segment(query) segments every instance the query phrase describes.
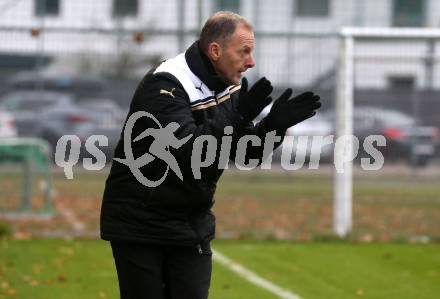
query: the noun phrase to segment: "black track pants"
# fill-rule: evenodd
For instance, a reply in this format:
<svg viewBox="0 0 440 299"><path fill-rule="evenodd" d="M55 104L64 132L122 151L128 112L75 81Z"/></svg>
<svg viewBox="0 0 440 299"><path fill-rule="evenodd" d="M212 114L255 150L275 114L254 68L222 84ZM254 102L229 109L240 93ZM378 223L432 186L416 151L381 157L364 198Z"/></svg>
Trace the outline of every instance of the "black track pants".
<svg viewBox="0 0 440 299"><path fill-rule="evenodd" d="M118 242L111 242L114 257L118 276L121 299L204 299L208 298L208 292L210 284L212 267L211 252L209 248L205 248L201 255L196 248L177 246L146 244Z"/></svg>

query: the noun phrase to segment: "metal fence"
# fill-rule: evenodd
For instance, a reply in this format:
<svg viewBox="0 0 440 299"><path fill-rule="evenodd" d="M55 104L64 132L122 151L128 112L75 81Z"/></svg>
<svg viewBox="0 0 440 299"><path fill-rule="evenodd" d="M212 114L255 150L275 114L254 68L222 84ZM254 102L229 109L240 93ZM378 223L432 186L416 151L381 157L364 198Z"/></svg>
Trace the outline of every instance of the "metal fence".
<svg viewBox="0 0 440 299"><path fill-rule="evenodd" d="M89 91L89 97L109 96L122 105L127 106L131 95L131 89L145 72L159 61L171 57L184 50L195 40L203 22L216 9L232 9L245 15L255 25L256 45L255 54L257 65L247 75L252 81L265 74L279 88L290 86L299 92L306 89L318 90L325 96L324 109L333 107L338 63L339 41L337 35L342 26L380 27L420 25L436 27L439 17L436 1L416 1L424 4L420 6L395 0L362 2L351 0L301 1L279 0L269 3L265 1L204 1L200 0L134 1L103 0L95 2L59 0L27 0L11 1L3 0L1 4L0 36L2 40L0 47L0 92L4 94L14 86L22 86L18 81L23 80L24 73L41 73L33 78L40 87L44 89L43 75L58 78L60 87L66 89L73 77L96 77L107 80L107 84L98 91ZM391 102L398 102L400 97L395 91L403 87L418 91L428 90L427 97L437 97L438 67L435 57L438 46L422 44L410 46L385 41L384 43L367 46L362 49L363 62L358 65L363 68L357 73L356 86L361 101L378 105L377 99L392 98ZM434 115L422 114L417 117L427 117L428 122L438 122ZM364 96L372 91L377 97ZM400 108L409 106L400 102ZM71 87L84 96L82 91Z"/></svg>
<svg viewBox="0 0 440 299"><path fill-rule="evenodd" d="M252 0L221 1L207 0L132 0L128 1L108 0L0 0L0 105L18 96L50 97L46 92L59 92L71 94L74 102L83 105L106 102L109 110L116 109L123 117L109 124L104 118L100 124L106 123L99 132L113 136L112 147L117 140L137 82L154 65L183 51L197 38L200 28L209 15L218 10L233 10L245 16L254 26L256 40L255 55L257 66L246 74L253 81L264 75L272 81L278 95L285 87L292 87L297 93L310 89L320 94L323 102L322 115L326 117L317 123L311 120L296 130L293 134L332 134L340 48L339 31L343 26L374 27L439 27L440 3L434 0L419 1L379 0L368 1L348 0L276 0L272 1ZM404 174L407 184L423 188L422 180L436 178L440 149L439 133L440 89L439 46L437 41L430 42L423 40L407 42L389 38L381 41L364 41L356 46L354 104L361 111L354 123L362 129L378 121L368 117L403 118L414 127L418 126L422 135L432 129L432 152L427 160L414 159L415 139L401 142L406 133L393 123L375 129L375 133L384 134L389 140L396 139L396 148L385 157L385 168L379 172L387 178L381 187L385 197L392 198L396 175ZM263 210L284 212L267 201L259 202L241 198L236 198L226 191L220 196L228 199L235 198L234 205L255 208L258 215L245 215L239 220L229 215L230 223L220 222L224 236L246 234L255 227L264 227L270 235L291 236L291 230L326 233L331 229L331 165L318 174L327 187L316 193L311 188L306 195L317 200L322 196L323 206L296 201L291 207L306 210L305 215L290 223L286 214L277 222L265 221L273 218L271 213L265 214ZM360 182L361 210L365 208L372 222L378 207L369 210L368 188L374 186L378 181L360 171L356 182ZM49 129L57 126L50 115L38 114L34 117L47 124L46 129L31 133L47 140L53 147L57 141ZM91 198L86 207L98 206L100 193L91 195L80 191L75 199ZM97 228L96 212L74 211L90 220L92 230ZM429 192L427 204L438 209L438 202L435 195ZM73 205L62 197L57 199L64 212ZM235 224L244 222L246 228L239 232L232 232ZM431 219L428 232L421 231L429 235L439 224ZM70 120L78 123L86 120L77 114L72 114ZM366 225L363 229L378 232L380 228ZM228 208L220 203L218 210L229 214ZM418 147L422 159L428 148ZM99 131L80 131L83 137ZM322 221L310 216L315 212L322 216ZM292 195L281 193L282 200L288 200ZM416 234L410 227L401 234ZM393 204L385 200L384 204L392 210ZM406 193L396 195L400 198L410 198ZM434 193L435 187L432 183L427 188ZM63 191L69 189L58 180ZM418 210L423 216L426 210L422 207ZM379 219L386 219L387 214L380 214ZM355 215L356 221L363 221L361 216ZM414 166L426 166L420 170ZM332 152L327 160L332 161Z"/></svg>

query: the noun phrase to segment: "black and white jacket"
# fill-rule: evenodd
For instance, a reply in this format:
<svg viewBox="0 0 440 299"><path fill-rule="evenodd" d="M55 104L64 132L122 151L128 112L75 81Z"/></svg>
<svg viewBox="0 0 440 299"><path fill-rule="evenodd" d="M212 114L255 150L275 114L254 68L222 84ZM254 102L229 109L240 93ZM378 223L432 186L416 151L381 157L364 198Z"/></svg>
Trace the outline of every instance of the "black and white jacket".
<svg viewBox="0 0 440 299"><path fill-rule="evenodd" d="M206 56L201 53L196 42L186 52L164 62L149 72L141 81L133 97L130 107L129 116L138 111L145 111L152 114L163 127L172 122L177 122L180 128L174 133L178 140L192 134L190 140L178 149L169 149L177 161L183 176L183 181L170 170L163 183L154 188L147 187L138 182L127 166L114 160L104 191L101 213L101 237L106 240L117 241L130 241L191 246L206 244L215 237L215 218L211 210L217 182L223 171L218 165L218 159L209 166L201 169L201 179L195 179L190 165L194 139L202 135L212 135L217 141L217 159L225 126L233 126L231 157L233 161L237 140L244 135L256 135L263 139L265 135L264 120L255 126L251 123L245 123L237 112L236 107L240 86L228 86L216 75L213 67ZM167 165L159 159L155 159L140 169L143 175L150 180L156 180L163 176ZM135 159L148 151L152 139L147 137L136 142L132 142L132 149ZM159 127L150 119L143 117L136 122L132 132L132 139L150 127ZM263 146L248 146L246 158L262 160ZM115 150L115 158L125 159L123 134Z"/></svg>

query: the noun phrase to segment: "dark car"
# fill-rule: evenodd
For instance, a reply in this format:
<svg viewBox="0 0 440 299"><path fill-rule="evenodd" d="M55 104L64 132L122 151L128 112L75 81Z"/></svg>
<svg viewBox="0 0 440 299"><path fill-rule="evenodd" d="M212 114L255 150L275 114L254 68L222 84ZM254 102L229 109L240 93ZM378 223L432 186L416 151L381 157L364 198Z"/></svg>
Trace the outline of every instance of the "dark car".
<svg viewBox="0 0 440 299"><path fill-rule="evenodd" d="M116 102L111 99L105 98L91 98L89 99L84 99L79 105L83 108L93 112L99 114L98 118L102 120L102 125L107 126L113 126L116 122L117 126L124 122L126 117L128 113L128 109L122 109Z"/></svg>
<svg viewBox="0 0 440 299"><path fill-rule="evenodd" d="M47 74L35 72L23 72L11 77L7 85L9 91L22 91L26 90L31 91L38 91L42 89L62 93L68 93L73 95L77 98L94 97L101 97L107 95L108 83L104 78L98 76L83 74L79 75L63 74Z"/></svg>
<svg viewBox="0 0 440 299"><path fill-rule="evenodd" d="M44 91L17 91L6 94L0 98L0 108L14 115L17 130L19 136L37 137L41 135L42 126L45 120L43 115L45 111L59 107L73 107L75 106L73 97L70 94Z"/></svg>
<svg viewBox="0 0 440 299"><path fill-rule="evenodd" d="M90 157L84 146L88 138L93 135L104 135L108 141L108 145L102 147L98 146L106 155L107 160L111 159L122 129L123 122L119 119L114 119L102 114L98 111L88 110L81 107L67 107L69 108L58 107L58 108L49 110L43 113L44 122L41 126L41 137L49 142L54 149L59 139L64 135L77 135L81 141L81 157Z"/></svg>
<svg viewBox="0 0 440 299"><path fill-rule="evenodd" d="M66 93L30 91L24 91L22 92L14 92L6 95L0 99L0 106L14 115L16 119L16 124L19 136L26 136L39 137L47 140L54 150L60 137L64 135L77 135L82 142L82 154L86 154L84 147L85 141L92 135L103 135L107 137L109 146L101 147L109 160L112 157L114 149L118 141L124 120L123 111L115 104L104 100L102 104L98 98L95 104L91 98L88 102L77 103L72 95Z"/></svg>
<svg viewBox="0 0 440 299"><path fill-rule="evenodd" d="M398 111L367 106L356 106L353 111L353 129L354 135L360 140L360 149L362 148L363 140L370 135L383 135L386 139L386 146L377 148L383 153L385 160L403 160L409 162L414 165L422 166L427 164L430 159L434 156L436 139L438 135L438 129L432 126L419 126L414 118L404 113ZM335 113L333 110L322 114L334 124L335 122Z"/></svg>

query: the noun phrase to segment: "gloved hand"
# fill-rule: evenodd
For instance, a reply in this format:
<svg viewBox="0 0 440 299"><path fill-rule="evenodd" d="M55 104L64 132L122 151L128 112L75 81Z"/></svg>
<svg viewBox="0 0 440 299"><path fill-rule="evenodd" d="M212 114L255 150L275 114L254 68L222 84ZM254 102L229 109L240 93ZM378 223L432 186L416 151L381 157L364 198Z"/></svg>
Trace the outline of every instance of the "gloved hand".
<svg viewBox="0 0 440 299"><path fill-rule="evenodd" d="M269 96L273 89L271 82L264 77L257 81L248 92L248 82L245 76L242 80L241 87L238 100L237 109L244 121L249 122L253 120L257 116L261 113L261 111L273 100Z"/></svg>
<svg viewBox="0 0 440 299"><path fill-rule="evenodd" d="M290 98L292 94L292 89L288 88L274 103L270 111L264 121L267 131L278 130L284 130L301 122L315 115L317 109L321 108L320 97L312 92L306 92L292 98Z"/></svg>

